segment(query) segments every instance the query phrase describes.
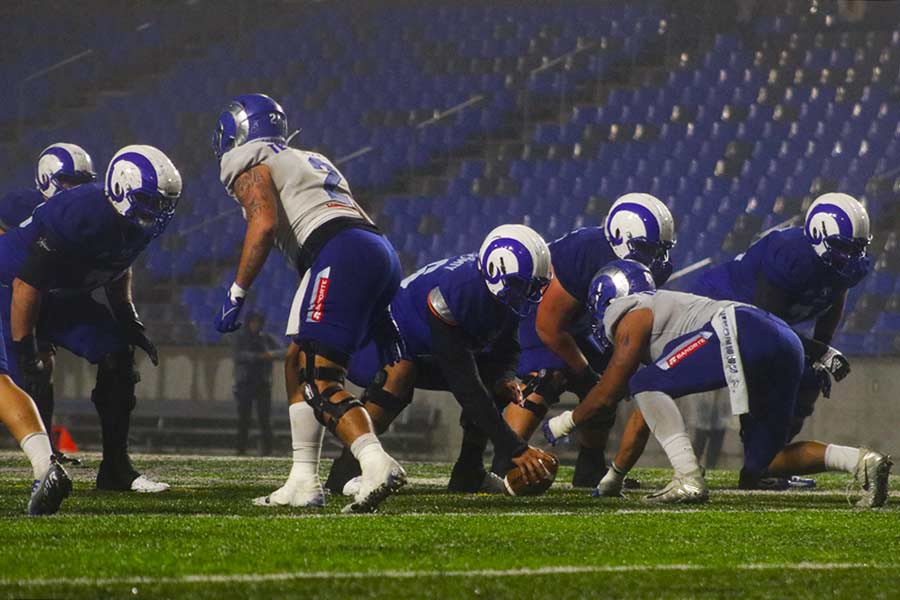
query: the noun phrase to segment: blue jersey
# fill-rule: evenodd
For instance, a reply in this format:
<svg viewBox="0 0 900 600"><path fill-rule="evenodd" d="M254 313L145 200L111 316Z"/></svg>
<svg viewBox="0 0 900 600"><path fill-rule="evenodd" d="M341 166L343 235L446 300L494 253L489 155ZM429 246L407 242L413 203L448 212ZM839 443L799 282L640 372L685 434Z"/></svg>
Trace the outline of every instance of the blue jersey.
<svg viewBox="0 0 900 600"><path fill-rule="evenodd" d="M618 258L610 246L601 227L587 227L575 230L554 241L549 244L554 276L570 295L583 304L587 305L590 284L596 273L610 262Z"/></svg>
<svg viewBox="0 0 900 600"><path fill-rule="evenodd" d="M153 238L129 223L119 215L107 198L102 183L90 183L59 193L52 200L39 206L30 218L19 227L0 237L0 282L8 285L17 277L44 291L88 291L109 283L124 273Z"/></svg>
<svg viewBox="0 0 900 600"><path fill-rule="evenodd" d="M38 191L34 189L11 192L5 195L0 202L0 229L7 231L17 227L23 222L30 217L34 209L39 205L45 201L44 196Z"/></svg>
<svg viewBox="0 0 900 600"><path fill-rule="evenodd" d="M770 284L786 293L789 299L789 307L785 314L779 316L791 325L815 318L826 312L845 291L859 283L867 275L868 269L863 269L855 280L848 281L834 273L818 256L805 236L801 227L772 231L753 244L746 252L729 262L710 269L699 279L690 291L696 294L720 300L734 300L754 305L759 277L764 276Z"/></svg>
<svg viewBox="0 0 900 600"><path fill-rule="evenodd" d="M407 356L412 357L432 354L429 312L437 314L440 318L461 328L470 340L473 351L483 349L505 332L514 331L520 318L491 294L477 266L477 255L470 254L429 264L405 279L391 304L391 310L405 344ZM438 288L446 306L433 306L434 296L431 291Z"/></svg>

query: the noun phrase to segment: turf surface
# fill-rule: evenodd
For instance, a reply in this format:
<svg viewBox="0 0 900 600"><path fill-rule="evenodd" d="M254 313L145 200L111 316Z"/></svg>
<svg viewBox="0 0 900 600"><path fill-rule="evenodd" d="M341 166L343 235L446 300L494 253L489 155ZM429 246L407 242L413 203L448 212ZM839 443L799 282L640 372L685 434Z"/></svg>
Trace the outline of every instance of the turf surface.
<svg viewBox="0 0 900 600"><path fill-rule="evenodd" d="M279 486L290 465L285 459L143 456L135 461L147 473L173 484L173 490L157 495L103 493L92 490L97 455L86 455L86 467L74 467L75 492L57 516L36 519L23 517L29 472L19 454L9 453L0 456L0 597L160 597L447 598L724 597L900 597L900 493L894 491L886 508L864 512L848 505L846 475L821 475L816 491L746 494L735 490L736 473L710 472L711 503L699 508L657 507L640 502L644 492L666 482L667 470L636 470L646 489L622 499L597 500L564 485L572 471L562 468L558 483L542 498L449 495L443 488L450 469L445 465L407 464L412 483L373 516L339 516L346 499L332 497L326 510L268 509L251 506L250 500Z"/></svg>

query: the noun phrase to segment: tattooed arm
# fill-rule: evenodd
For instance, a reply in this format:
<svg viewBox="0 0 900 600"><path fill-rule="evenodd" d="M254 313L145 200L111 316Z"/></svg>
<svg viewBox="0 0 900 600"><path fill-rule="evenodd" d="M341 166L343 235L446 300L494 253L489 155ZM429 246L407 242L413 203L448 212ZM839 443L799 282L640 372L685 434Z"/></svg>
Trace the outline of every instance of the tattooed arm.
<svg viewBox="0 0 900 600"><path fill-rule="evenodd" d="M257 165L240 175L235 182L233 188L234 194L244 209L247 227L235 282L244 290L248 290L262 268L273 245L278 218L277 204L278 193L273 182L269 168L265 165Z"/></svg>
<svg viewBox="0 0 900 600"><path fill-rule="evenodd" d="M615 412L618 402L628 394L628 382L640 365L650 337L653 321L653 312L645 308L631 311L620 320L616 328L613 354L600 380L573 412L572 418L576 426L598 415L611 416Z"/></svg>

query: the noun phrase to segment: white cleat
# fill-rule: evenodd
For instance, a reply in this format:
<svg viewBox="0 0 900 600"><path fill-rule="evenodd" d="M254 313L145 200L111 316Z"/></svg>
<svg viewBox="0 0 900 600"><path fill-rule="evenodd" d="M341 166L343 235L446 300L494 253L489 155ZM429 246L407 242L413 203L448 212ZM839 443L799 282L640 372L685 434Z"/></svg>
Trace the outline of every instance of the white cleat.
<svg viewBox="0 0 900 600"><path fill-rule="evenodd" d="M699 471L694 474L676 474L671 482L663 488L645 497L645 502L673 504L679 503L686 504L699 504L707 502L709 493L705 480Z"/></svg>
<svg viewBox="0 0 900 600"><path fill-rule="evenodd" d="M256 498L252 501L255 506L270 507L286 506L297 507L323 507L325 503L325 494L318 477L311 481L289 480L279 489L266 496Z"/></svg>
<svg viewBox="0 0 900 600"><path fill-rule="evenodd" d="M862 508L872 508L884 506L888 496L889 478L890 470L893 464L890 457L875 451L861 447L859 459L854 476L855 483L860 485L863 491L861 498L857 501L856 506Z"/></svg>
<svg viewBox="0 0 900 600"><path fill-rule="evenodd" d="M503 478L492 472L488 471L485 476L479 489L479 493L488 494L509 494Z"/></svg>
<svg viewBox="0 0 900 600"><path fill-rule="evenodd" d="M381 502L404 486L407 482L407 477L403 468L392 458L385 454L382 463L375 468L362 475L360 486L353 502L347 505L342 509L342 513L370 513L375 511Z"/></svg>
<svg viewBox="0 0 900 600"><path fill-rule="evenodd" d="M154 481L143 475L140 475L131 482L131 491L139 493L159 493L170 489L170 485L166 483Z"/></svg>
<svg viewBox="0 0 900 600"><path fill-rule="evenodd" d="M344 486L342 490L342 495L349 497L354 497L358 494L362 484L362 475L353 478L348 481Z"/></svg>

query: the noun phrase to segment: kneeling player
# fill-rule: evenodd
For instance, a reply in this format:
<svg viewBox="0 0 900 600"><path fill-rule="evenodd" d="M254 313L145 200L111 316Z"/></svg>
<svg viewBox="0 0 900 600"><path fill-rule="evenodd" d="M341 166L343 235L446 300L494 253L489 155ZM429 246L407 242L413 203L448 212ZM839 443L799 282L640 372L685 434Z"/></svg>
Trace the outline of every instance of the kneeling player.
<svg viewBox="0 0 900 600"><path fill-rule="evenodd" d="M525 402L520 405L509 405L504 416L515 431L527 440L546 414L547 407L556 402L563 391L572 391L581 401L599 378L607 358L597 346L591 334L589 310L589 290L592 279L601 268L617 258L636 260L649 267L658 286L662 286L673 271L668 252L674 245L674 221L666 205L652 195L641 193L629 193L617 199L610 209L603 227L588 227L576 230L549 244L555 276L536 312L522 322L519 335L522 347L519 374L527 382ZM606 470L604 451L614 415L607 419L599 419L580 428L577 434L580 448L573 478L574 487L595 487Z"/></svg>
<svg viewBox="0 0 900 600"><path fill-rule="evenodd" d="M411 399L414 388L450 390L462 406L463 446L449 484L451 492L503 491L502 482L483 468L483 453L488 439L493 443L496 455L504 458L503 474L515 464L536 480L541 478L541 461L549 460L545 453L529 446L505 424L500 412L504 404L520 401L521 396L515 374L519 353L517 334L520 320L535 308L551 278L550 254L545 241L535 232L524 225L504 225L492 230L477 253L431 263L404 280L391 308L405 346L404 359L391 365L383 362L378 339L355 355L351 364L350 379L367 386L366 407L380 431L386 428ZM339 493L356 471L346 455L336 462L327 486Z"/></svg>
<svg viewBox="0 0 900 600"><path fill-rule="evenodd" d="M139 378L134 366L134 345L145 350L155 365L158 361L156 350L145 334L131 297L131 266L146 246L163 231L172 217L183 186L178 170L160 150L149 146L134 145L123 148L110 160L104 184L90 183L57 194L53 201L40 205L29 220L0 238L0 278L3 284L4 329L11 324L5 339L10 371L16 381L35 380L43 369L34 332L39 320L46 339L97 365L97 381L91 397L99 414L103 441L103 457L96 480L97 489L120 491L159 492L169 487L141 475L132 465L127 450L130 415L135 405L135 385ZM104 287L110 308L90 297L92 290Z"/></svg>
<svg viewBox="0 0 900 600"><path fill-rule="evenodd" d="M594 282L594 317L600 342L613 344L613 354L601 380L581 405L546 422L543 430L551 444L594 415L612 412L626 393L634 396L651 430L667 454L676 474L670 484L647 498L659 502L705 502L709 493L681 417L672 399L728 386L733 414L740 415L745 460L741 480L757 480L768 475L786 475L838 468L854 474L865 490L857 506L879 506L885 503L891 462L887 456L865 449L856 449L799 441L786 447L803 367L803 347L797 335L780 319L755 307L670 291L656 291L648 270L637 263L619 260L600 272Z"/></svg>

